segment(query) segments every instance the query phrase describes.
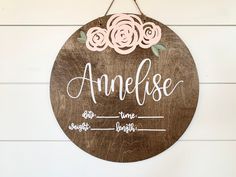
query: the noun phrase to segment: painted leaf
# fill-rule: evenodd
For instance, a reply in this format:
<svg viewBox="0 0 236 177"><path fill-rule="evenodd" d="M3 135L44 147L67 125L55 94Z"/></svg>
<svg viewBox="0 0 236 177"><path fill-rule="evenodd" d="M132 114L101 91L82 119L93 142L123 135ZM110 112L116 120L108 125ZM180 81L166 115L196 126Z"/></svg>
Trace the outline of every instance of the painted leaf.
<svg viewBox="0 0 236 177"><path fill-rule="evenodd" d="M160 50L166 50L166 47L164 45L160 44L156 44L155 46Z"/></svg>
<svg viewBox="0 0 236 177"><path fill-rule="evenodd" d="M86 40L87 36L86 38L86 35L84 31L80 31L80 34L81 38Z"/></svg>
<svg viewBox="0 0 236 177"><path fill-rule="evenodd" d="M166 47L164 45L160 44L156 44L151 47L153 53L158 57L161 56L159 55L161 50L166 50Z"/></svg>
<svg viewBox="0 0 236 177"><path fill-rule="evenodd" d="M154 44L151 48L152 52L158 57L159 57L159 50Z"/></svg>

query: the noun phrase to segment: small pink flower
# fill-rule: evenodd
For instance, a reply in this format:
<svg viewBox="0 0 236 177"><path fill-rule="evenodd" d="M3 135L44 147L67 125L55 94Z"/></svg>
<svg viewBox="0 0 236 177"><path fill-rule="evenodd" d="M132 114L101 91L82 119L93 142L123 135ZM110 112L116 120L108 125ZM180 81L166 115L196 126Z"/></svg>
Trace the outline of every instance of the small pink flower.
<svg viewBox="0 0 236 177"><path fill-rule="evenodd" d="M108 38L107 31L106 29L103 29L99 27L93 27L89 29L86 36L87 36L86 45L89 50L94 51L103 51L108 45L108 41L107 43Z"/></svg>
<svg viewBox="0 0 236 177"><path fill-rule="evenodd" d="M161 28L157 25L153 24L155 23L149 22L145 22L147 23L144 23L142 27L143 33L143 38L141 42L139 44L140 47L145 48L149 48L153 45L157 44L160 41L161 37Z"/></svg>
<svg viewBox="0 0 236 177"><path fill-rule="evenodd" d="M120 14L116 14L111 16L107 22L108 40L108 45L112 48L117 52L121 54L128 54L135 50L136 46L141 42L142 38L142 22L139 17L138 17L134 15Z"/></svg>

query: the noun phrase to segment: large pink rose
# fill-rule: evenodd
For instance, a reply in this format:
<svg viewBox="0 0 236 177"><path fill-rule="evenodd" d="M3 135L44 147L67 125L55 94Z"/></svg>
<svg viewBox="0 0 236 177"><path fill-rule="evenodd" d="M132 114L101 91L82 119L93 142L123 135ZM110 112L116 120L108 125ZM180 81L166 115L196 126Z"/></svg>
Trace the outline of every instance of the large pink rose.
<svg viewBox="0 0 236 177"><path fill-rule="evenodd" d="M108 41L108 45L112 48L117 52L121 54L128 54L135 50L136 46L141 42L142 38L142 22L139 17L135 16L136 15L120 14L116 14L111 16L107 22Z"/></svg>
<svg viewBox="0 0 236 177"><path fill-rule="evenodd" d="M140 43L139 44L140 47L145 48L149 48L153 45L157 44L160 41L161 37L161 28L157 25L153 24L155 23L149 22L145 22L147 23L144 23L142 27L143 33L143 37Z"/></svg>
<svg viewBox="0 0 236 177"><path fill-rule="evenodd" d="M108 39L107 30L105 29L103 29L99 27L93 27L89 29L86 36L87 36L86 45L89 50L94 51L103 51L108 45L107 41Z"/></svg>

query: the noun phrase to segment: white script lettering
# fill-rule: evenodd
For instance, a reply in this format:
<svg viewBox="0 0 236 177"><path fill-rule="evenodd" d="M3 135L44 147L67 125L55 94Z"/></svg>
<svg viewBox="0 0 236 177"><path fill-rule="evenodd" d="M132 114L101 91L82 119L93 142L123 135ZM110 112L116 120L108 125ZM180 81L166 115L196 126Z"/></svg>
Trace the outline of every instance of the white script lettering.
<svg viewBox="0 0 236 177"><path fill-rule="evenodd" d="M163 96L170 96L174 91L178 85L184 82L183 80L178 81L172 88L170 88L173 83L171 77L164 80L161 87L160 84L163 77L159 74L155 74L152 79L149 80L148 75L150 71L151 67L151 60L148 58L142 60L137 70L135 78L129 77L124 81L124 78L120 75L116 75L109 83L109 78L107 74L103 74L101 77L96 80L93 79L92 70L92 66L90 62L85 65L84 73L82 77L75 77L70 80L67 85L67 93L69 97L74 98L78 98L81 94L84 87L85 83L89 84L90 88L90 92L92 99L95 104L97 103L96 98L94 93L94 89L97 88L98 92L103 92L107 97L115 91L115 82L117 81L119 84L119 99L124 101L126 94L130 94L134 93L136 97L137 102L140 106L144 105L147 95L151 96L154 101L156 102L160 101ZM72 94L70 90L70 85L75 81L81 81L81 85L77 88L79 88L77 94ZM140 86L144 83L144 92L142 93L140 94ZM151 89L150 87L150 82L154 83ZM141 77L141 73L145 73L143 77ZM104 82L104 90L101 88ZM139 97L142 94L142 98ZM147 67L143 66L147 65ZM146 70L143 69L146 68Z"/></svg>

